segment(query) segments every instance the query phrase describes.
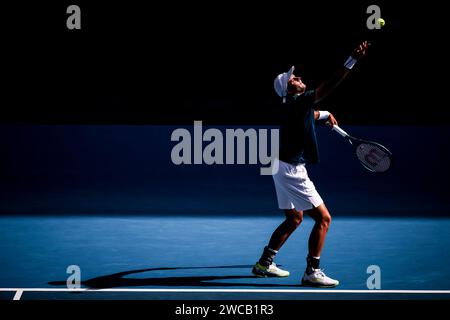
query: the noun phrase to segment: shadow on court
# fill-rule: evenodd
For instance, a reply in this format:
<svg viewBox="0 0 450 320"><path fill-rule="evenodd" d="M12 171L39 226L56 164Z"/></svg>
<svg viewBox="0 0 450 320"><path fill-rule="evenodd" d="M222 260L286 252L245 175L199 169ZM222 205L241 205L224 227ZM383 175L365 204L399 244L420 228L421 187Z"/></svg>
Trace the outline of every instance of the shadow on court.
<svg viewBox="0 0 450 320"><path fill-rule="evenodd" d="M254 265L232 265L230 266L187 267L170 267L150 268L126 271L92 278L81 282L81 284L89 288L98 289L102 289L122 287L153 286L178 287L188 286L209 287L234 287L238 286L267 287L299 287L299 285L267 284L267 283L258 284L252 283L239 283L213 282L216 280L252 279L258 278L255 276L230 275L222 276L197 276L175 277L166 277L144 278L137 279L135 278L125 278L129 275L146 272L157 271L187 270L190 269L238 269L242 268L249 269ZM52 281L47 283L56 286L67 286L67 281Z"/></svg>

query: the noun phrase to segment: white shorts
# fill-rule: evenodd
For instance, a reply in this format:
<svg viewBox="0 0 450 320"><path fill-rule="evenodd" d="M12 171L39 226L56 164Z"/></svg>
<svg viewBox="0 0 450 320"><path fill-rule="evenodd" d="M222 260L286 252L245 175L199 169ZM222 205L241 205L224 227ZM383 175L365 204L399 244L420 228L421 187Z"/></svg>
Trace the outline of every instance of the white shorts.
<svg viewBox="0 0 450 320"><path fill-rule="evenodd" d="M311 209L317 207L323 203L323 201L319 194L316 190L313 182L309 179L306 168L304 164L294 165L279 160L279 167L277 173L272 176L274 181L279 209L292 209L294 208L299 211Z"/></svg>

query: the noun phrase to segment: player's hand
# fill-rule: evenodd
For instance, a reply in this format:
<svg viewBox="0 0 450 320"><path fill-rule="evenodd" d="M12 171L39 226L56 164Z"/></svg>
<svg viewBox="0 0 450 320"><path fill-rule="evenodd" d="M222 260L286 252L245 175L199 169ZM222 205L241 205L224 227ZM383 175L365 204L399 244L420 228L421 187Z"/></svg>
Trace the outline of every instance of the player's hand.
<svg viewBox="0 0 450 320"><path fill-rule="evenodd" d="M355 59L360 59L366 55L366 52L369 46L369 43L366 41L364 41L357 47L353 50L352 55Z"/></svg>
<svg viewBox="0 0 450 320"><path fill-rule="evenodd" d="M338 122L337 121L331 113L330 113L329 117L326 122L326 124L330 125L332 128L334 125L338 125Z"/></svg>

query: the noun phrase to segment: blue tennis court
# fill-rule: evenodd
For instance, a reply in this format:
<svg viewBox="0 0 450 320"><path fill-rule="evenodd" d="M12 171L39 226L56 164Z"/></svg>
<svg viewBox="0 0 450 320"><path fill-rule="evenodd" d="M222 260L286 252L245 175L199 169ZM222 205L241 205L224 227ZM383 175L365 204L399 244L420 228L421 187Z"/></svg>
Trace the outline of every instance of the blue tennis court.
<svg viewBox="0 0 450 320"><path fill-rule="evenodd" d="M450 298L450 271L443 266L450 265L450 254L447 249L450 245L450 219L442 218L368 218L336 217L329 232L326 248L323 253L323 264L329 274L340 280L341 285L334 289L315 289L318 293L309 292L300 286L300 279L305 267L307 239L313 221L307 218L278 254L277 262L292 272L289 278L255 278L250 271L269 235L281 219L274 217L194 217L176 216L162 217L118 216L20 217L5 216L0 218L0 234L2 270L0 280L1 288L18 288L67 289L66 281L69 276L65 271L70 264L81 268L81 287L92 290L80 293L60 291L23 292L21 299L257 299L316 299L383 298L390 299L419 298L446 299ZM367 267L371 265L378 265L381 270L381 293L367 293ZM1 299L13 299L15 292L2 291ZM436 293L406 293L414 290L432 290ZM385 290L405 290L405 293L385 292ZM147 292L127 289L156 289ZM319 292L336 290L335 294ZM233 290L250 289L243 292L233 292ZM339 292L342 290L357 290L354 292ZM101 289L116 289L112 291L101 291Z"/></svg>

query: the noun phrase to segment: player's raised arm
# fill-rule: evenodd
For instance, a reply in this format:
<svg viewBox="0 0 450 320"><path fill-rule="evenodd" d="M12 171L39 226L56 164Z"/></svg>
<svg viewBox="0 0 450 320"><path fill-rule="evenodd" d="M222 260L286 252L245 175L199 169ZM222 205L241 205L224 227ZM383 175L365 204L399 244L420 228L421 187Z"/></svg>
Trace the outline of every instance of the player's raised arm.
<svg viewBox="0 0 450 320"><path fill-rule="evenodd" d="M319 85L316 90L315 103L319 102L329 94L333 89L339 85L353 67L357 61L365 55L369 45L367 41L363 41L359 46L355 48L350 56L346 61L342 67L338 69L338 71L328 80Z"/></svg>

